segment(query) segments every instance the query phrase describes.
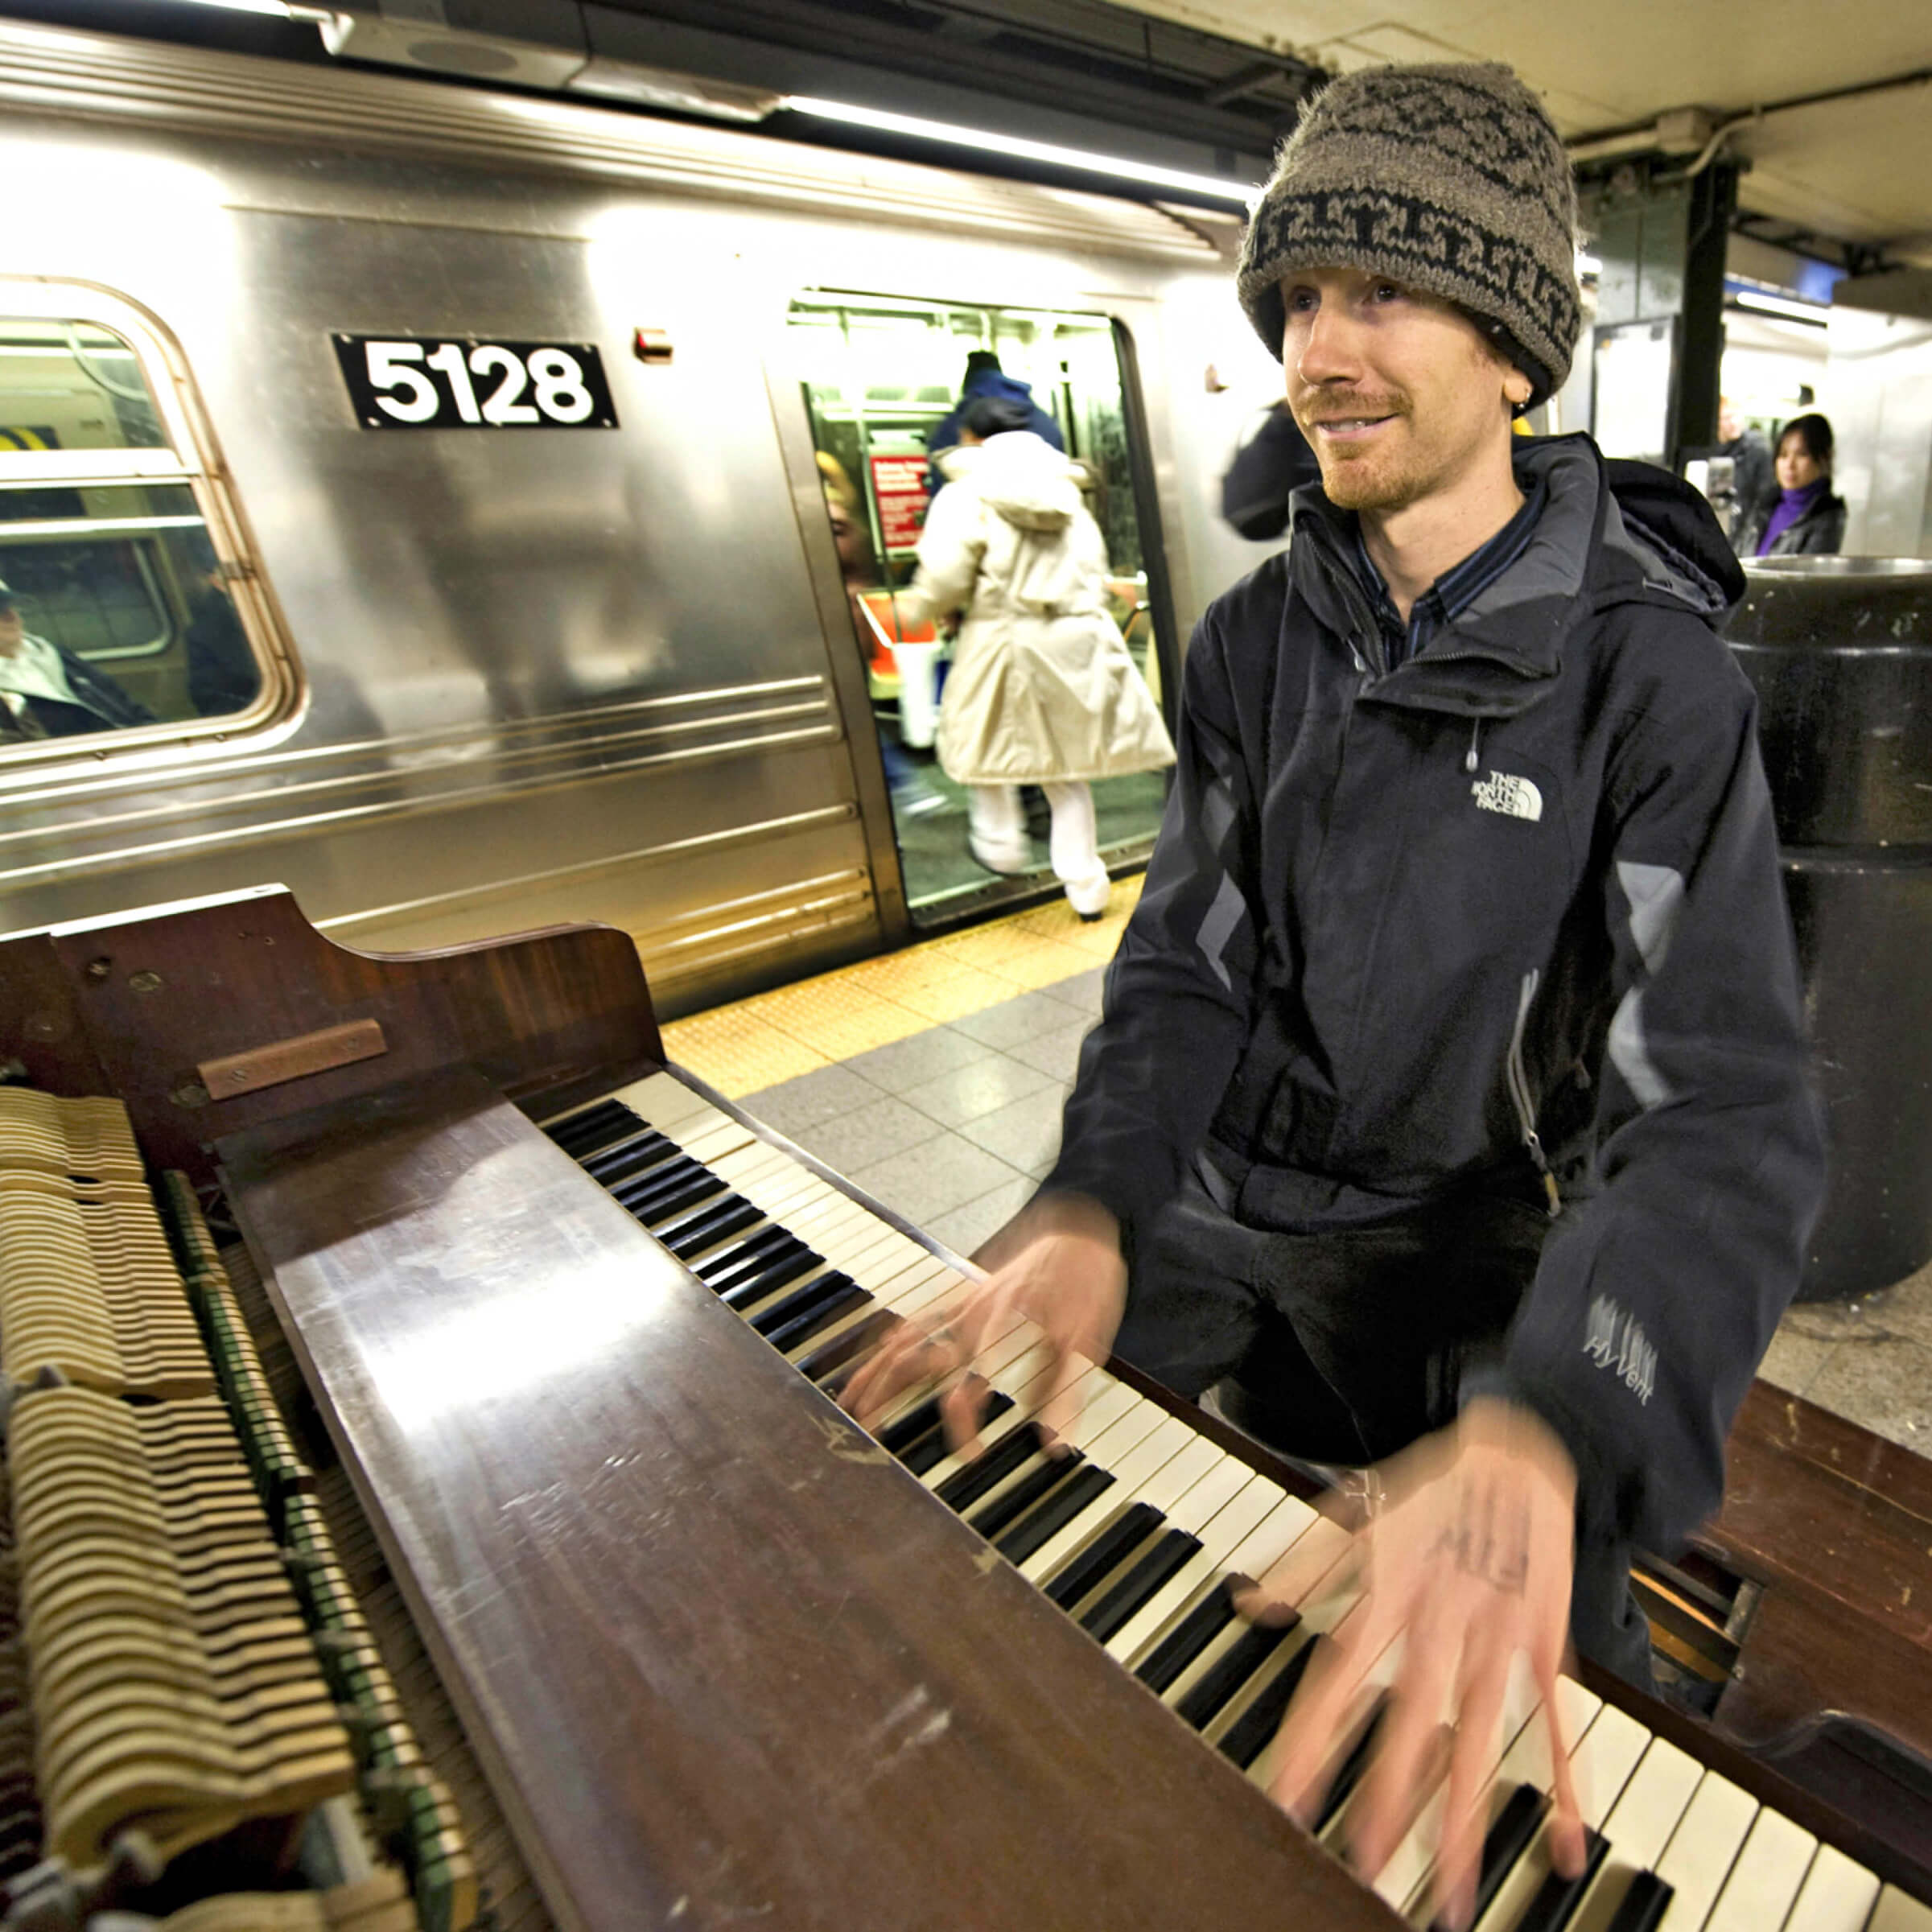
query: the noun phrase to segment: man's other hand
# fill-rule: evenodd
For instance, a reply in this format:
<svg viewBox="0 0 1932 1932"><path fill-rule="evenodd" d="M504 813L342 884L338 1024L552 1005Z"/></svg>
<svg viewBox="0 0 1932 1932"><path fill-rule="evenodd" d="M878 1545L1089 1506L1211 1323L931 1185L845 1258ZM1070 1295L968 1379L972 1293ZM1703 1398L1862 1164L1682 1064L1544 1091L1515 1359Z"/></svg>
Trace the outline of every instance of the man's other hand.
<svg viewBox="0 0 1932 1932"><path fill-rule="evenodd" d="M1360 1708L1377 1662L1399 1637L1403 1645L1373 1761L1347 1819L1351 1852L1359 1868L1371 1878L1389 1860L1442 1773L1440 1753L1444 1723L1453 1725L1433 1891L1436 1908L1451 1926L1467 1926L1472 1916L1506 1690L1517 1654L1525 1655L1539 1697L1555 1774L1550 1843L1556 1867L1569 1876L1582 1870L1584 1839L1563 1736L1559 1736L1556 1687L1566 1650L1572 1576L1576 1471L1561 1443L1533 1413L1498 1400L1473 1403L1457 1423L1379 1468L1379 1498L1356 1537L1362 1598L1317 1656L1284 1721L1271 1795L1304 1824L1317 1813L1336 1764L1337 1736Z"/></svg>
<svg viewBox="0 0 1932 1932"><path fill-rule="evenodd" d="M871 1427L910 1389L936 1382L945 1386L941 1411L950 1444L958 1452L974 1456L990 1384L971 1370L978 1359L1023 1320L1036 1325L1048 1357L1045 1394L1037 1419L1048 1435L1063 1434L1079 1413L1076 1386L1090 1368L1107 1360L1126 1306L1127 1269L1120 1251L1118 1225L1105 1209L1082 1197L1062 1197L1036 1208L1036 1230L995 1271L929 1316L897 1323L850 1375L840 1395L841 1404L863 1427Z"/></svg>

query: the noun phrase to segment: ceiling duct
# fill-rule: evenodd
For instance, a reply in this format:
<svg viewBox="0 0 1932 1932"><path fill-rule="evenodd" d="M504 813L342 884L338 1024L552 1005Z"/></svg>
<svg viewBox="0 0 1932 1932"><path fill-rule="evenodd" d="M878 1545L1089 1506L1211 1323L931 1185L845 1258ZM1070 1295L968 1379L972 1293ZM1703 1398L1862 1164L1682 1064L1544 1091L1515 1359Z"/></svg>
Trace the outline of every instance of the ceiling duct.
<svg viewBox="0 0 1932 1932"><path fill-rule="evenodd" d="M356 60L553 91L566 89L651 108L745 123L760 122L783 103L777 91L595 52L579 0L373 0L373 4L332 11L320 21L322 38L330 53Z"/></svg>
<svg viewBox="0 0 1932 1932"><path fill-rule="evenodd" d="M377 0L373 6L334 12L319 29L324 44L332 55L385 64L548 89L561 89L584 68L591 56L580 10L574 0Z"/></svg>

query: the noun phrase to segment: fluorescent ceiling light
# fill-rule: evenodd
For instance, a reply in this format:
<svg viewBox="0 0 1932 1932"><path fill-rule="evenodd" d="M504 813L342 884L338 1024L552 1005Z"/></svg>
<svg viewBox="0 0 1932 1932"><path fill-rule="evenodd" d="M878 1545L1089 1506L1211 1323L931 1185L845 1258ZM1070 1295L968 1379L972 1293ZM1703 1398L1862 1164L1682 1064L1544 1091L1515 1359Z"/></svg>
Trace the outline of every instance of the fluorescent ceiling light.
<svg viewBox="0 0 1932 1932"><path fill-rule="evenodd" d="M1830 311L1826 306L1748 290L1739 290L1729 298L1741 307L1822 326L1827 323Z"/></svg>
<svg viewBox="0 0 1932 1932"><path fill-rule="evenodd" d="M803 97L789 97L785 104L792 111L818 118L1134 181L1250 206L1262 191L1258 183L1242 183L1032 140L832 101Z"/></svg>
<svg viewBox="0 0 1932 1932"><path fill-rule="evenodd" d="M221 7L225 9L287 19L296 17L295 11L286 0L186 0L187 3ZM304 8L301 17L313 17L313 10Z"/></svg>

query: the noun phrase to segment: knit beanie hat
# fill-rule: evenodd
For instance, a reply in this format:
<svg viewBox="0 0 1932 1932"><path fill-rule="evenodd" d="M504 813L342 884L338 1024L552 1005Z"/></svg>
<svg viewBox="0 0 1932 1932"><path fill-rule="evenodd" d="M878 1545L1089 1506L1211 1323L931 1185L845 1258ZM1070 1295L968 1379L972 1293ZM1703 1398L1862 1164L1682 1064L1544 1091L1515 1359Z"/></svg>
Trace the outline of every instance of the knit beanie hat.
<svg viewBox="0 0 1932 1932"><path fill-rule="evenodd" d="M1580 303L1574 265L1576 204L1570 162L1542 104L1507 67L1498 64L1424 64L1368 68L1334 80L1307 105L1248 227L1238 271L1238 295L1256 332L1279 359L1286 323L1279 281L1294 269L1346 266L1383 274L1450 300L1485 327L1509 360L1532 379L1532 405L1544 400L1566 380L1580 327Z"/></svg>

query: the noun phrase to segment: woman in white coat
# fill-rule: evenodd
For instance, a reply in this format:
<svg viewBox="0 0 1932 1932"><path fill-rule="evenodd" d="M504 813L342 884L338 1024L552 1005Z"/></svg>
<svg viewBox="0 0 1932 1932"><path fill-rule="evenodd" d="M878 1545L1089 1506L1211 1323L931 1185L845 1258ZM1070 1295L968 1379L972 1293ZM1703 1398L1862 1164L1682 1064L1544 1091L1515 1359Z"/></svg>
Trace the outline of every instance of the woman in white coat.
<svg viewBox="0 0 1932 1932"><path fill-rule="evenodd" d="M936 747L941 768L968 790L970 848L978 862L997 873L1024 872L1032 858L1017 788L1039 783L1051 806L1050 861L1077 913L1092 920L1105 912L1110 884L1098 847L1090 780L1165 768L1175 760L1172 743L1105 602L1106 553L1100 530L1082 505L1069 459L1013 419L1024 413L997 398L982 398L965 412L961 447L938 458L947 484L933 500L918 545L916 579L896 599L903 622L965 611L941 704Z"/></svg>

